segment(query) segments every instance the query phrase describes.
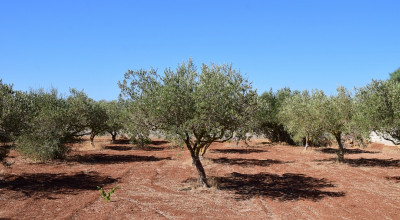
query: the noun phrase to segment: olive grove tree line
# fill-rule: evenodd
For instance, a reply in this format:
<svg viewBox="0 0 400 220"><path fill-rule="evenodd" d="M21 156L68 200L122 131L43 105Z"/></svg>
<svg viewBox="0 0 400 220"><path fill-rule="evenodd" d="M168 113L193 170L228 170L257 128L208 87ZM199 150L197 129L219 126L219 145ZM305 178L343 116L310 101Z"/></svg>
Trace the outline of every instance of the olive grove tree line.
<svg viewBox="0 0 400 220"><path fill-rule="evenodd" d="M109 132L113 137L113 141L115 141L115 136L123 130L124 123L123 118L126 112L123 103L118 104L118 108L115 108L116 102L96 101L90 98L82 91L71 89L69 97L64 97L58 93L56 89L45 91L42 89L26 92L14 91L12 85L5 84L0 81L0 141L4 143L9 143L26 156L36 160L42 161L65 158L69 150L68 144L73 142L78 138L85 135L90 135L91 145L95 136ZM1 147L2 160L6 156L8 151L6 147Z"/></svg>
<svg viewBox="0 0 400 220"><path fill-rule="evenodd" d="M311 145L323 145L323 139L337 143L338 162L344 162L344 151L343 138L348 134L359 140L368 140L371 130L399 145L400 136L400 69L393 72L388 80L373 80L366 86L355 89L354 94L342 87L338 87L336 95L326 96L322 90L293 91L288 88L265 92L259 95L253 90L250 82L237 70L230 65L203 64L198 69L191 59L178 65L176 69L167 68L161 75L154 69L129 70L119 84L121 95L119 101L96 101L90 98L82 91L71 89L69 96L60 95L55 89L46 92L42 89L25 92L14 90L12 85L5 84L0 79L0 141L12 145L25 155L37 160L63 159L67 154L69 143L84 135L89 135L92 144L96 136L109 133L115 143L117 135L123 132L141 144L145 143L151 131L161 132L169 139L173 139L184 145L190 154L203 185L208 186L206 175L200 159L207 151L212 142L219 141L224 142L236 137L244 137L247 132L263 135L274 142L285 142L289 144L303 144L306 148ZM7 156L7 148L1 147L0 160Z"/></svg>

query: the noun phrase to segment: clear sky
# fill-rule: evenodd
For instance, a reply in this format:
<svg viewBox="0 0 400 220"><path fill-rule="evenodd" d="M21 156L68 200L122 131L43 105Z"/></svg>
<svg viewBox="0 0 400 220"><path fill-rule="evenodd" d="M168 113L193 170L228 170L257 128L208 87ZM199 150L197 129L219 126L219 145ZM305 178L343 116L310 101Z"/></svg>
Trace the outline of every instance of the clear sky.
<svg viewBox="0 0 400 220"><path fill-rule="evenodd" d="M127 70L154 67L161 72L167 67L175 68L177 64L192 57L198 66L202 63L230 63L247 76L259 92L286 87L299 90L318 88L331 95L339 84L351 89L365 85L373 79L387 79L389 73L400 67L400 0L290 0L239 1L231 0L181 0L106 1L98 0L0 0L0 77L6 83L13 83L15 89L26 91L30 88L56 88L64 94L71 88L83 89L91 98L109 100L116 99L120 91L117 84Z"/></svg>

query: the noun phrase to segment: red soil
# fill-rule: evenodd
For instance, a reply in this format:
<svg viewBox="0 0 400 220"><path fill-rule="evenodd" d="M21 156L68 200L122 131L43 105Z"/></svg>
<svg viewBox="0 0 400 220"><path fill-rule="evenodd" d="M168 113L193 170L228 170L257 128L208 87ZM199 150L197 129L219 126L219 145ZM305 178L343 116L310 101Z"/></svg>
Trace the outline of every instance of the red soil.
<svg viewBox="0 0 400 220"><path fill-rule="evenodd" d="M214 143L202 161L212 187L208 188L198 187L196 180L198 176L187 151L183 149L171 148L168 143L160 141L154 143L143 149L131 149L129 143L109 144L109 139L97 138L98 149L92 149L84 145L73 146L73 152L66 162L34 163L24 159L13 151L7 161L15 163L9 168L2 168L0 175L0 218L21 219L400 219L400 151L396 148L387 149L379 145L372 145L366 149L350 148L345 156L347 164L338 164L334 161L335 153L332 149L311 149L304 151L302 147L269 145L261 140L250 142L250 147L236 147L231 143ZM111 201L107 203L101 198L96 186L102 186L106 192L118 185L120 186L111 197Z"/></svg>

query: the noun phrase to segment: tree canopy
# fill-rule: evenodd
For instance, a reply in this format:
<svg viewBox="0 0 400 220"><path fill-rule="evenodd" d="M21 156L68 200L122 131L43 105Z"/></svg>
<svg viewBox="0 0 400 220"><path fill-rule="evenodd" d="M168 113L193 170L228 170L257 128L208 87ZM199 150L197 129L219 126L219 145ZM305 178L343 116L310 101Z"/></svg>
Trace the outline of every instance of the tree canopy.
<svg viewBox="0 0 400 220"><path fill-rule="evenodd" d="M298 142L303 142L303 137L305 140L305 148L307 148L311 142L322 134L324 130L323 118L321 117L320 110L322 106L326 101L326 97L324 93L320 90L314 90L310 93L306 90L302 92L296 92L291 96L285 100L280 110L279 115L280 120L284 123L285 127L292 135L294 140Z"/></svg>
<svg viewBox="0 0 400 220"><path fill-rule="evenodd" d="M398 69L391 73L390 76L390 80L391 80L395 81L400 82L400 68L398 68Z"/></svg>
<svg viewBox="0 0 400 220"><path fill-rule="evenodd" d="M283 121L279 117L279 113L286 99L290 98L292 95L292 91L288 88L284 88L275 92L271 91L262 93L258 98L258 107L254 115L253 122L251 126L254 131L263 135L268 138L273 142L285 142L290 144L294 144L292 138L285 127Z"/></svg>
<svg viewBox="0 0 400 220"><path fill-rule="evenodd" d="M355 98L355 117L356 123L365 136L363 137L368 137L371 131L375 131L384 138L396 144L400 144L398 141L400 137L400 82L392 80L381 81L373 80L371 83L357 90Z"/></svg>

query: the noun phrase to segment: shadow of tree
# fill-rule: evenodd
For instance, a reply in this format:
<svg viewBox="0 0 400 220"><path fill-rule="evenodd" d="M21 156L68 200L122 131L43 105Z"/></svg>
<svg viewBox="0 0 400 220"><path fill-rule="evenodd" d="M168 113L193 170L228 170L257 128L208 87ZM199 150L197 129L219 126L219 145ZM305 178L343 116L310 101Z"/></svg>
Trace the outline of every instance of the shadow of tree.
<svg viewBox="0 0 400 220"><path fill-rule="evenodd" d="M391 180L396 182L399 183L400 183L400 176L395 176L391 177L386 177L387 180Z"/></svg>
<svg viewBox="0 0 400 220"><path fill-rule="evenodd" d="M107 149L119 151L127 151L132 150L132 147L131 146L115 145L110 145L106 146L103 148Z"/></svg>
<svg viewBox="0 0 400 220"><path fill-rule="evenodd" d="M253 159L235 158L229 158L223 157L221 158L213 159L209 159L213 161L212 162L220 164L233 165L246 166L244 167L251 166L268 166L272 164L278 164L289 163L278 160L274 160L270 159L264 160Z"/></svg>
<svg viewBox="0 0 400 220"><path fill-rule="evenodd" d="M381 152L375 151L370 151L358 149L345 149L345 154L360 154L365 153L374 154L379 153ZM338 149L328 148L322 148L324 149L320 149L316 150L319 151L323 153L332 154L337 154Z"/></svg>
<svg viewBox="0 0 400 220"><path fill-rule="evenodd" d="M119 155L97 154L88 154L86 155L76 155L71 157L67 159L67 161L72 162L84 163L91 164L112 164L119 163L140 162L152 162L164 160L169 160L172 158L168 157L164 158L160 158L152 156L148 156L128 155Z"/></svg>
<svg viewBox="0 0 400 220"><path fill-rule="evenodd" d="M152 140L151 144L154 145L161 145L169 143L168 141L162 140Z"/></svg>
<svg viewBox="0 0 400 220"><path fill-rule="evenodd" d="M244 154L257 153L268 152L264 150L254 149L215 149L211 151L217 153L232 154L230 153L239 154Z"/></svg>
<svg viewBox="0 0 400 220"><path fill-rule="evenodd" d="M78 194L82 191L87 190L97 190L97 186L101 186L113 183L119 180L108 176L102 176L95 172L84 173L84 171L72 174L67 174L63 173L59 174L45 173L33 173L35 174L26 173L19 175L5 175L4 180L0 181L0 188L10 190L21 192L26 196L38 198L45 197L51 198L51 194Z"/></svg>
<svg viewBox="0 0 400 220"><path fill-rule="evenodd" d="M351 166L358 167L362 166L367 167L400 167L400 160L386 159L374 159L376 158L370 159L361 158L359 159L346 159L345 162L349 164Z"/></svg>
<svg viewBox="0 0 400 220"><path fill-rule="evenodd" d="M219 189L234 192L236 196L235 199L242 200L250 199L255 196L257 196L284 201L299 200L305 199L315 201L319 200L325 197L339 197L346 196L344 192L321 191L322 188L335 187L331 182L323 178L319 179L299 174L286 173L281 176L274 174L263 173L255 174L243 174L234 172L226 177L215 177Z"/></svg>
<svg viewBox="0 0 400 220"><path fill-rule="evenodd" d="M138 146L134 148L134 149L146 151L162 151L165 149L162 147L149 146L145 145L147 146Z"/></svg>
<svg viewBox="0 0 400 220"><path fill-rule="evenodd" d="M344 163L351 165L349 166L358 167L400 167L400 160L386 159L378 159L374 158L368 159L364 158L360 158L358 159L345 159ZM336 162L337 160L337 158L329 158L331 159L314 160L314 162Z"/></svg>
<svg viewBox="0 0 400 220"><path fill-rule="evenodd" d="M107 149L119 151L127 151L135 149L135 150L152 151L161 151L165 149L163 147L147 146L137 146L133 147L128 145L108 145L103 148L106 149Z"/></svg>
<svg viewBox="0 0 400 220"><path fill-rule="evenodd" d="M130 142L132 141L129 139L118 139L113 143L116 144L122 144L120 145L125 144L132 144Z"/></svg>

